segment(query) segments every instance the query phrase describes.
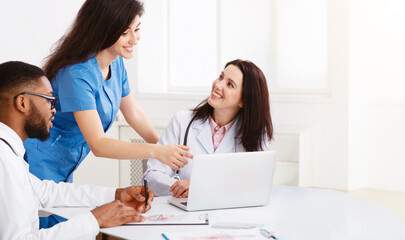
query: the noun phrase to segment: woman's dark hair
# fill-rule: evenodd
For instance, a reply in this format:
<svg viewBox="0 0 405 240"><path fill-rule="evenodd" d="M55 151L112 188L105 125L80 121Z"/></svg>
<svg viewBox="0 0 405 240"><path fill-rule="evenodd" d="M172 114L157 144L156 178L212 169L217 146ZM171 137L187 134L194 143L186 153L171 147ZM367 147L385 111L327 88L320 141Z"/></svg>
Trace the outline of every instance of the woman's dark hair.
<svg viewBox="0 0 405 240"><path fill-rule="evenodd" d="M234 65L240 69L243 75L243 85L242 96L243 108L240 109L236 117L239 117L239 127L236 134L242 138L241 142L246 151L257 151L262 150L266 140L273 140L273 127L270 113L269 96L266 78L261 70L252 62L237 59L226 63L225 68L230 65ZM213 111L213 107L208 104L208 98L199 104L196 108L192 110L194 115L195 119L207 120L209 116L212 116ZM268 139L265 138L266 134Z"/></svg>
<svg viewBox="0 0 405 240"><path fill-rule="evenodd" d="M56 74L58 70L66 66L78 63L89 59L95 54L113 45L128 28L136 16L142 16L144 10L143 4L136 0L86 0L79 11L76 18L68 32L57 42L54 51L46 59L44 67L48 79L52 79Z"/></svg>

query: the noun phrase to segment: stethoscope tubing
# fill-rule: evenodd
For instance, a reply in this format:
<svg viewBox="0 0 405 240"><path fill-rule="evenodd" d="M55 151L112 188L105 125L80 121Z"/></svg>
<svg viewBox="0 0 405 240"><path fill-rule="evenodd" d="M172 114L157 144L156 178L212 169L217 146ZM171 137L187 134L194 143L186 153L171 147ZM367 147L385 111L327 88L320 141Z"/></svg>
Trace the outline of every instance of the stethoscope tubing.
<svg viewBox="0 0 405 240"><path fill-rule="evenodd" d="M190 121L186 129L185 135L184 136L183 145L186 146L187 146L187 142L189 130L191 125L196 118L196 115L194 115L192 119ZM174 174L173 179L177 180L181 180L180 176L179 175L179 171L181 170L176 170L175 172L175 176ZM236 152L236 136L235 139L234 152Z"/></svg>
<svg viewBox="0 0 405 240"><path fill-rule="evenodd" d="M189 130L191 125L196 118L196 115L194 115L192 119L190 121L186 129L185 136L184 135L183 145L186 146L187 146L187 142ZM181 180L180 176L179 175L179 170L175 170L175 175L172 177L177 180Z"/></svg>

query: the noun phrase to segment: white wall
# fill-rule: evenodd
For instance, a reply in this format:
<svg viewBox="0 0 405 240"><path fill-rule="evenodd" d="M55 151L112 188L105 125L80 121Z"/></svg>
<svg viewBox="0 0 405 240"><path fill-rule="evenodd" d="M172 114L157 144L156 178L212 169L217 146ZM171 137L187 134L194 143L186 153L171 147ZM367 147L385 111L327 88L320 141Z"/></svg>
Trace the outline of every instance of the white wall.
<svg viewBox="0 0 405 240"><path fill-rule="evenodd" d="M15 60L23 61L40 66L42 65L42 61L49 53L51 47L64 33L75 17L84 0L72 0L68 1L60 0L45 0L31 1L27 0L17 1L12 1L2 0L0 3L0 62Z"/></svg>
<svg viewBox="0 0 405 240"><path fill-rule="evenodd" d="M405 191L405 144L404 140L405 132L403 125L405 121L405 30L405 2L400 0L375 1L353 0L350 3L350 145L351 181L351 188L356 188L360 186L369 186L375 188Z"/></svg>
<svg viewBox="0 0 405 240"><path fill-rule="evenodd" d="M307 137L304 144L308 158L304 163L307 175L303 185L347 190L365 187L405 191L405 175L401 174L405 168L404 128L400 126L405 120L404 74L404 3L400 0L309 0L304 2L297 0L257 0L249 2L249 6L245 6L246 1L234 1L219 0L210 2L215 9L216 28L203 30L212 33L216 50L212 61L216 62L216 72L207 72L202 81L212 81L226 62L235 57L251 59L265 71L270 86L272 114L277 132L304 131ZM178 23L173 19L174 0L146 0L146 11L142 21L142 36L135 58L126 62L133 92L138 102L155 124L165 125L176 110L192 108L208 94L206 87L181 88L169 79L176 75L170 66L182 65L191 71L200 67L197 56L191 55L189 61L182 61L172 55L173 33L171 23ZM40 65L52 45L67 29L84 0L44 0L34 1L24 0L20 1L2 1L0 7L0 62L11 60L21 60ZM197 26L205 23L205 18L194 20L196 31L203 31ZM307 74L306 69L312 69L319 74L315 78ZM289 14L300 17L289 22L284 17ZM286 31L284 25L293 24L297 26ZM94 172L98 164L90 164ZM299 61L288 62L295 56ZM299 66L309 66L303 70ZM191 75L189 81L195 80Z"/></svg>
<svg viewBox="0 0 405 240"><path fill-rule="evenodd" d="M217 39L216 57L208 58L190 53L186 57L171 58L170 47L176 39L172 37L170 21L175 16L181 19L192 18L193 12L186 9L182 12L169 10L178 1L154 1L152 6L145 2L146 11L142 21L144 41L139 43L136 64L132 61L127 62L128 71L136 78L136 99L154 122L168 122L174 111L193 107L210 93L206 88L194 88L195 94L190 94L181 89L170 88L171 83L170 62L152 60L150 56L166 57L183 65L184 69L189 73L184 80L196 81L196 77L190 72L201 67L208 61L216 61L221 69L226 62L236 58L249 59L257 63L263 70L268 78L271 97L272 114L277 134L284 134L284 129L298 129L309 132L308 143L300 143L308 146L309 161L302 163L307 172L305 182L299 185L344 189L348 188L348 21L348 6L346 1L309 0L305 2L292 0L286 1L255 0L246 5L246 1L217 1L216 11L207 11L206 17L194 22L196 31L199 35ZM163 12L172 17L167 22L160 18L158 22L151 21L152 17L148 13L149 8ZM206 23L205 19L217 19L217 28L207 28L199 27ZM184 32L184 35L193 35L193 32ZM167 32L162 38L162 32ZM142 69L137 69L142 64ZM154 39L151 45L150 39ZM214 76L208 82L214 80Z"/></svg>

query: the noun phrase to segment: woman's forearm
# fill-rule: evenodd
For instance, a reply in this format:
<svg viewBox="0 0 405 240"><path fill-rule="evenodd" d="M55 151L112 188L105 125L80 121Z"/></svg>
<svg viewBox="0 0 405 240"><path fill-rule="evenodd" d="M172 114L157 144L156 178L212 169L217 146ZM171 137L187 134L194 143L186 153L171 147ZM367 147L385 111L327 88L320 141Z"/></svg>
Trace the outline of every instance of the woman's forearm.
<svg viewBox="0 0 405 240"><path fill-rule="evenodd" d="M133 96L130 94L122 99L120 109L126 121L145 141L149 143L157 143L160 137L154 128L151 122L147 116L143 111L136 103Z"/></svg>
<svg viewBox="0 0 405 240"><path fill-rule="evenodd" d="M122 141L110 138L105 137L100 139L89 145L91 150L95 156L100 157L119 159L130 159L147 158L156 157L157 145L153 144L145 143L134 143Z"/></svg>

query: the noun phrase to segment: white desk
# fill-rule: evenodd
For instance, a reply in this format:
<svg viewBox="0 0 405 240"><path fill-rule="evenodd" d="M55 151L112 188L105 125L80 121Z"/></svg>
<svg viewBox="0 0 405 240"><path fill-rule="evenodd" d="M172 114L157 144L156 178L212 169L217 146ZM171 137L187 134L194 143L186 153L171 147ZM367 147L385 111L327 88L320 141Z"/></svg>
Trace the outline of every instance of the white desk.
<svg viewBox="0 0 405 240"><path fill-rule="evenodd" d="M313 240L346 239L344 240L376 239L405 240L405 223L401 218L382 206L376 204L369 201L336 191L294 187L274 186L272 192L270 203L264 207L260 207L205 211L209 213L210 226L123 226L111 228L102 228L101 232L110 235L127 239L154 240L162 240L161 233L172 231L200 231L211 229L213 223L220 221L235 221L257 223L263 223L268 230L275 232L279 240L308 239ZM149 213L174 213L183 211L166 202L167 197L157 197L152 204L152 208ZM69 218L84 211L90 211L86 208L55 208L43 210Z"/></svg>

